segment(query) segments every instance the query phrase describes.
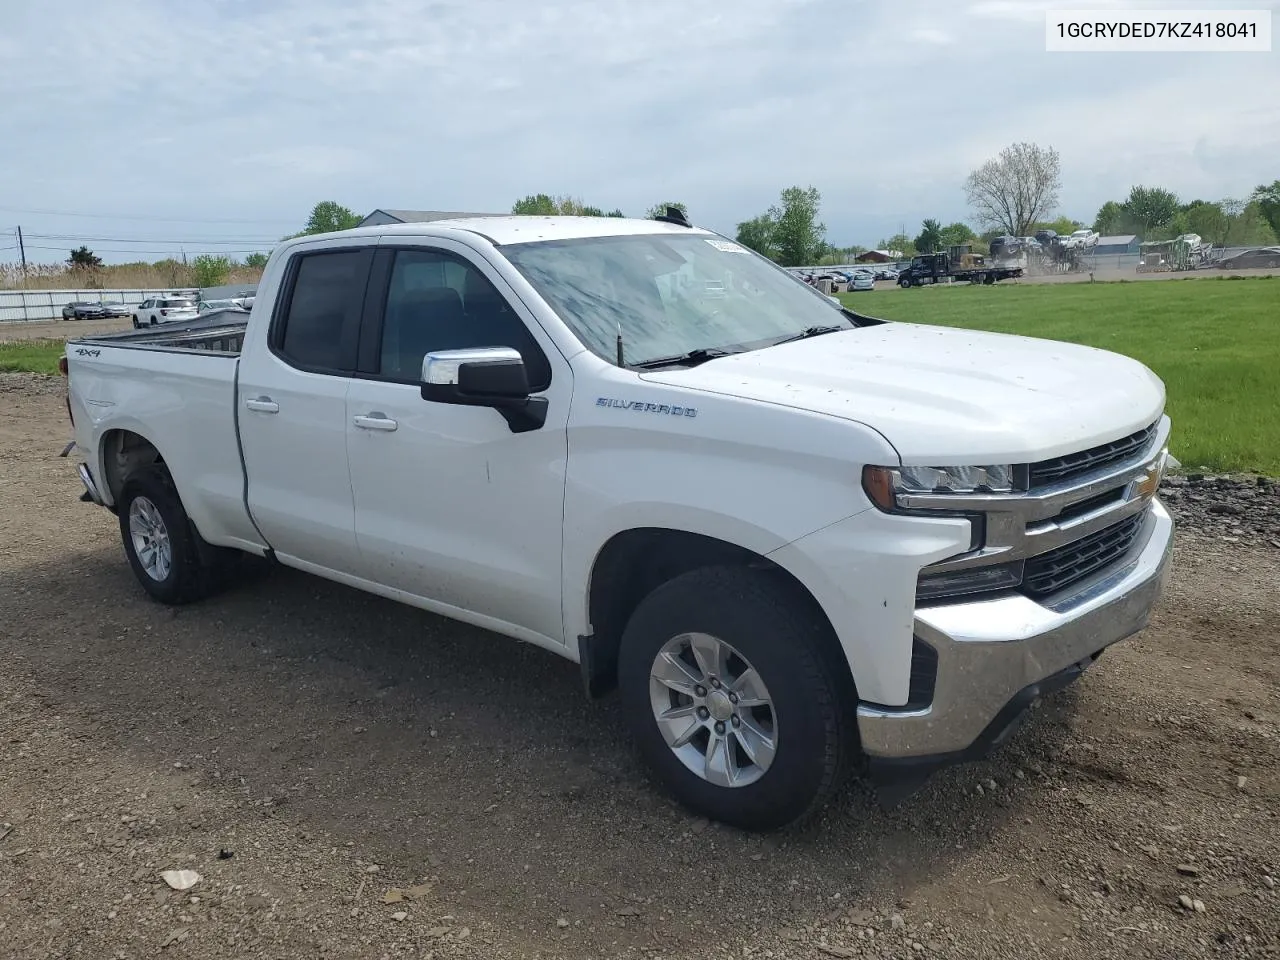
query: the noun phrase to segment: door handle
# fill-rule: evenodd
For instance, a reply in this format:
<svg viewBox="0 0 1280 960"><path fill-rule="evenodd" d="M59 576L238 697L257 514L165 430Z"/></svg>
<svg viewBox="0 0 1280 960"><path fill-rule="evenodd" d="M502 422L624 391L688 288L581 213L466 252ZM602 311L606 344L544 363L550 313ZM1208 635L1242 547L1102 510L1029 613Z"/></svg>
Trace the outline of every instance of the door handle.
<svg viewBox="0 0 1280 960"><path fill-rule="evenodd" d="M358 415L353 417L353 422L355 426L363 429L384 431L391 432L396 430L398 426L397 421L380 412L372 412L367 415Z"/></svg>
<svg viewBox="0 0 1280 960"><path fill-rule="evenodd" d="M278 413L279 409L279 405L268 397L262 396L257 398L252 398L246 399L245 404L246 408L251 411L271 414Z"/></svg>

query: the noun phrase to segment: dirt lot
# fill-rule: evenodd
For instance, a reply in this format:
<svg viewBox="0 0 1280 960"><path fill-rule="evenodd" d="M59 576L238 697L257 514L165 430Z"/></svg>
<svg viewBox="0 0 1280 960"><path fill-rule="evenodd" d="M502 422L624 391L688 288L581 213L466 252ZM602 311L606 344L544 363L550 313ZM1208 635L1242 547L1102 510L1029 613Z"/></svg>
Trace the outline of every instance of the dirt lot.
<svg viewBox="0 0 1280 960"><path fill-rule="evenodd" d="M82 503L71 464L55 456L68 434L59 381L0 374L0 605L0 957L176 958L731 957L1239 957L1280 955L1280 765L1279 550L1266 541L1209 528L1180 532L1170 594L1150 630L1112 650L1079 684L1044 705L997 759L940 775L918 796L889 814L857 783L815 824L775 836L750 836L690 818L647 782L623 733L615 702L586 703L573 665L538 650L289 571L266 574L213 601L175 611L145 601L124 561L112 515ZM169 869L196 870L203 879L185 894L169 890L158 874Z"/></svg>

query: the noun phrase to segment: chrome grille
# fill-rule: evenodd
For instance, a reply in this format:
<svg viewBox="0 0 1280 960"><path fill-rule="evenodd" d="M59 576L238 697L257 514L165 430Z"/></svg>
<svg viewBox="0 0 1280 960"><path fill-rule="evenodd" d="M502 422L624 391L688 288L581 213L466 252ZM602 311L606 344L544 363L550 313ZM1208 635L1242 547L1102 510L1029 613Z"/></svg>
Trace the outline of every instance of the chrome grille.
<svg viewBox="0 0 1280 960"><path fill-rule="evenodd" d="M1032 598L1043 598L1071 586L1116 561L1127 552L1138 535L1147 514L1146 510L1095 533L1026 561L1022 591Z"/></svg>
<svg viewBox="0 0 1280 960"><path fill-rule="evenodd" d="M1032 489L1064 481L1084 474L1100 467L1120 462L1136 455L1149 445L1157 430L1159 420L1146 428L1123 438L1079 452L1034 463L1029 467L1029 484Z"/></svg>

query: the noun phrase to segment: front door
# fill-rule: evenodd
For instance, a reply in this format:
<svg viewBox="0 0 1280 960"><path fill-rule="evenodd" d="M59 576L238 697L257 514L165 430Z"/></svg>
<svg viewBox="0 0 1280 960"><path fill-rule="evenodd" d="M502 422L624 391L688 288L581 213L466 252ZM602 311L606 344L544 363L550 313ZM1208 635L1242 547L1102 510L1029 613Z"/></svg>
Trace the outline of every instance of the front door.
<svg viewBox="0 0 1280 960"><path fill-rule="evenodd" d="M387 247L384 239L370 279L370 303L361 337L360 367L346 395L349 461L363 576L428 601L443 613L466 612L475 620L564 643L561 601L561 544L566 458L566 427L571 387L570 367L495 271L471 258L463 245L434 239L429 246ZM545 425L517 435L495 409L427 402L420 395L420 376L424 355L430 351L488 346L514 347L524 357L533 391L551 402Z"/></svg>

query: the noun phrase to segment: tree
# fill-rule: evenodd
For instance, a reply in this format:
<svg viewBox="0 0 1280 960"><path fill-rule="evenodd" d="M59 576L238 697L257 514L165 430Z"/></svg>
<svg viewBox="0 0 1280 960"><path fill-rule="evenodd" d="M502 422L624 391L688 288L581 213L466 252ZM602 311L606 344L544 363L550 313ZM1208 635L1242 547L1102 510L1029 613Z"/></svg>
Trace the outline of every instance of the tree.
<svg viewBox="0 0 1280 960"><path fill-rule="evenodd" d="M549 195L544 193L527 196L519 200L513 205L512 213L516 215L555 215L558 211L555 200Z"/></svg>
<svg viewBox="0 0 1280 960"><path fill-rule="evenodd" d="M522 198L513 205L512 213L516 215L565 216L607 216L602 208L585 204L581 199L569 196L553 197L543 192ZM621 210L616 210L608 216L622 216Z"/></svg>
<svg viewBox="0 0 1280 960"><path fill-rule="evenodd" d="M1056 208L1061 184L1059 155L1055 149L1022 142L1007 147L996 157L987 161L968 176L965 185L966 196L981 225L998 227L1006 233L1016 236L1028 236L1032 224L1042 219Z"/></svg>
<svg viewBox="0 0 1280 960"><path fill-rule="evenodd" d="M217 286L225 282L232 269L233 265L230 259L224 256L216 256L209 254L202 254L194 257L191 264L193 284L200 289Z"/></svg>
<svg viewBox="0 0 1280 960"><path fill-rule="evenodd" d="M1194 233L1214 244L1222 244L1226 238L1228 226L1228 219L1219 203L1196 200L1185 206L1183 210L1188 232Z"/></svg>
<svg viewBox="0 0 1280 960"><path fill-rule="evenodd" d="M323 201L315 205L303 230L293 236L303 236L347 230L357 226L362 218L351 210L333 201Z"/></svg>
<svg viewBox="0 0 1280 960"><path fill-rule="evenodd" d="M625 214L619 209L615 208L613 211L609 212L606 216L612 218L624 218Z"/></svg>
<svg viewBox="0 0 1280 960"><path fill-rule="evenodd" d="M687 206L681 202L666 202L653 205L645 214L645 219L653 219L659 216L665 216L668 207L674 207L680 210L687 217L688 211Z"/></svg>
<svg viewBox="0 0 1280 960"><path fill-rule="evenodd" d="M773 235L775 224L772 218L767 214L763 214L737 224L736 240L741 244L771 259L777 259L777 252L774 246Z"/></svg>
<svg viewBox="0 0 1280 960"><path fill-rule="evenodd" d="M823 254L826 244L825 240L826 226L818 221L821 197L819 191L815 187L802 188L794 186L781 191L781 205L773 205L767 214L774 222L772 239L778 255L777 260L783 266L799 266L812 263Z"/></svg>
<svg viewBox="0 0 1280 960"><path fill-rule="evenodd" d="M102 260L86 246L82 245L81 247L71 250L66 262L74 269L94 270L102 266Z"/></svg>
<svg viewBox="0 0 1280 960"><path fill-rule="evenodd" d="M932 253L940 250L943 244L941 224L935 219L925 219L922 224L921 232L914 241L916 249L923 254Z"/></svg>
<svg viewBox="0 0 1280 960"><path fill-rule="evenodd" d="M1138 186L1131 187L1129 195L1122 205L1123 211L1136 230L1145 240L1151 228L1168 226L1180 210L1180 202L1175 194L1165 188Z"/></svg>
<svg viewBox="0 0 1280 960"><path fill-rule="evenodd" d="M1123 232L1127 223L1127 216L1121 204L1110 200L1104 203L1100 208L1092 226L1093 230L1104 235L1115 235Z"/></svg>
<svg viewBox="0 0 1280 960"><path fill-rule="evenodd" d="M967 244L972 244L979 239L970 226L962 222L955 222L941 229L941 240L939 249L956 245Z"/></svg>
<svg viewBox="0 0 1280 960"><path fill-rule="evenodd" d="M881 240L878 248L887 252L896 257L907 258L915 256L917 252L914 242L904 234L901 233Z"/></svg>
<svg viewBox="0 0 1280 960"><path fill-rule="evenodd" d="M1259 211L1267 221L1275 235L1280 237L1280 180L1275 180L1269 186L1261 185L1256 188L1250 200L1257 203Z"/></svg>
<svg viewBox="0 0 1280 960"><path fill-rule="evenodd" d="M1260 202L1234 199L1226 199L1220 202L1228 221L1224 244L1230 246L1272 245L1277 243L1276 234L1264 214Z"/></svg>
<svg viewBox="0 0 1280 960"><path fill-rule="evenodd" d="M259 270L264 268L269 258L268 254L260 252L253 252L246 256L244 262L245 266L250 268Z"/></svg>

